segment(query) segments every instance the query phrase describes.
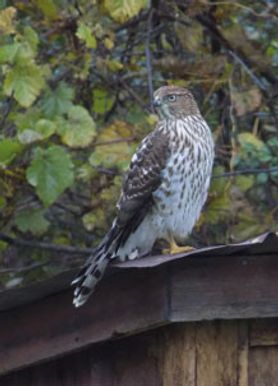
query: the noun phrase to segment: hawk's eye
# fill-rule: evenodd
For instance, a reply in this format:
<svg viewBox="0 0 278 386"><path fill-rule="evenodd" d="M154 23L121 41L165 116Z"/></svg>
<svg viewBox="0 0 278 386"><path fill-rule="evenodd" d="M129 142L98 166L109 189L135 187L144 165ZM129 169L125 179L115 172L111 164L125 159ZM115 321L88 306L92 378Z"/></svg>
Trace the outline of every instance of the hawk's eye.
<svg viewBox="0 0 278 386"><path fill-rule="evenodd" d="M176 95L172 95L174 94L170 95L169 94L168 99L171 103L172 102L176 100Z"/></svg>

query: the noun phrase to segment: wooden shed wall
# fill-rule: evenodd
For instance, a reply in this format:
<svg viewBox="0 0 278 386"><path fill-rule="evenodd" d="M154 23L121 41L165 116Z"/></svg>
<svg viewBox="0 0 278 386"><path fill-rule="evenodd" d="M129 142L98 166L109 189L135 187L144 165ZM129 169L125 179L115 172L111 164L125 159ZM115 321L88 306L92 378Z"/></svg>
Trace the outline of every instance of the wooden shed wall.
<svg viewBox="0 0 278 386"><path fill-rule="evenodd" d="M25 369L0 378L0 386L144 386L278 386L278 318L271 319L218 321L173 324L123 339L91 346L84 350L53 361Z"/></svg>

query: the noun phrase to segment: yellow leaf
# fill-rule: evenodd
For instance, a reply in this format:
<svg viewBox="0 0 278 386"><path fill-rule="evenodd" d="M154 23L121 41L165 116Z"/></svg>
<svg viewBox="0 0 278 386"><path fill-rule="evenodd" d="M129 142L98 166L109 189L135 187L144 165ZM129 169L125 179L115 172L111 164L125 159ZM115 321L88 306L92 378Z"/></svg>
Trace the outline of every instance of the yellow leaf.
<svg viewBox="0 0 278 386"><path fill-rule="evenodd" d="M100 196L101 200L105 202L106 205L108 205L112 202L115 202L118 198L120 194L120 186L113 185L108 188L103 189L101 192Z"/></svg>
<svg viewBox="0 0 278 386"><path fill-rule="evenodd" d="M158 116L155 114L149 114L146 118L146 119L148 123L149 124L153 126L158 122Z"/></svg>
<svg viewBox="0 0 278 386"><path fill-rule="evenodd" d="M105 46L108 50L110 50L114 47L114 43L113 40L108 37L106 37L103 42Z"/></svg>
<svg viewBox="0 0 278 386"><path fill-rule="evenodd" d="M147 6L147 0L105 0L105 7L113 19L120 23L123 23L133 17L137 15L141 10Z"/></svg>
<svg viewBox="0 0 278 386"><path fill-rule="evenodd" d="M103 129L97 140L98 146L96 146L95 151L90 155L89 161L92 166L96 166L101 165L105 167L118 167L121 169L126 169L129 164L132 153L132 148L128 142L123 139L130 137L132 134L131 128L124 122L120 121L115 121L114 123L107 127Z"/></svg>
<svg viewBox="0 0 278 386"><path fill-rule="evenodd" d="M250 144L257 148L258 150L263 148L264 146L264 142L262 141L257 137L253 134L249 132L243 132L238 135L238 139L241 145L243 146L247 144Z"/></svg>
<svg viewBox="0 0 278 386"><path fill-rule="evenodd" d="M79 167L76 171L76 176L77 180L79 180L87 182L91 181L91 180L98 175L97 171L88 164L86 163Z"/></svg>
<svg viewBox="0 0 278 386"><path fill-rule="evenodd" d="M258 222L258 217L254 215L254 214L250 208L242 208L240 212L237 215L237 220L235 224L232 228L231 233L234 239L237 240L244 240L256 235L259 234L263 233L267 228L264 224L259 221Z"/></svg>
<svg viewBox="0 0 278 386"><path fill-rule="evenodd" d="M88 231L92 231L96 228L107 228L106 218L104 210L100 208L96 208L93 212L90 212L86 214L82 217L82 219L84 226Z"/></svg>
<svg viewBox="0 0 278 386"><path fill-rule="evenodd" d="M228 180L224 178L216 178L212 179L210 187L210 194L214 196L219 195L228 190L229 184ZM213 170L213 175L215 176L222 175L225 171L224 167L220 166L216 166Z"/></svg>
<svg viewBox="0 0 278 386"><path fill-rule="evenodd" d="M204 211L203 218L207 224L216 224L225 219L229 216L230 210L231 201L229 195L229 190L230 184L228 180L224 178L216 178L212 180L210 188L207 206L207 209ZM220 175L224 172L224 168L220 166L214 167L213 174L216 175Z"/></svg>
<svg viewBox="0 0 278 386"><path fill-rule="evenodd" d="M204 214L206 221L209 224L216 224L230 216L230 203L231 203L228 192L224 192L221 195L214 198L210 200L206 211Z"/></svg>
<svg viewBox="0 0 278 386"><path fill-rule="evenodd" d="M120 61L116 60L109 60L108 62L107 60L107 65L110 71L115 72L122 70L124 66L123 65Z"/></svg>
<svg viewBox="0 0 278 386"><path fill-rule="evenodd" d="M235 179L235 185L243 192L247 191L249 189L253 186L255 179L255 177L251 175L250 176L246 176L242 175L243 176L237 176Z"/></svg>
<svg viewBox="0 0 278 386"><path fill-rule="evenodd" d="M15 32L15 30L13 24L16 13L16 8L12 7L8 7L0 11L0 31L5 34L11 34Z"/></svg>
<svg viewBox="0 0 278 386"><path fill-rule="evenodd" d="M83 23L81 23L78 28L76 34L77 37L81 40L85 42L87 48L91 48L95 49L97 46L97 42L95 37L92 33L92 32L91 28Z"/></svg>

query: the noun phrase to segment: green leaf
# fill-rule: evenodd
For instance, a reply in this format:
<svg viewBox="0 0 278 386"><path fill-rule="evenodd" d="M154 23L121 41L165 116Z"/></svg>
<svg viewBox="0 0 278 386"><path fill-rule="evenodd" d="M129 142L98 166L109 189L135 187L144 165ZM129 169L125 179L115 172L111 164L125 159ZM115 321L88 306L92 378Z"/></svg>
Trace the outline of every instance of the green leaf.
<svg viewBox="0 0 278 386"><path fill-rule="evenodd" d="M38 35L34 29L30 26L26 26L24 29L24 36L26 40L34 52L36 52L38 44L39 44L39 39Z"/></svg>
<svg viewBox="0 0 278 386"><path fill-rule="evenodd" d="M91 28L86 25L83 23L81 23L78 28L76 34L76 35L80 40L84 41L87 48L93 48L93 49L97 48L97 42L95 37L92 33Z"/></svg>
<svg viewBox="0 0 278 386"><path fill-rule="evenodd" d="M237 176L235 179L235 185L243 192L247 191L249 189L253 186L255 181L255 177L251 175L250 176L246 176L242 175L241 176Z"/></svg>
<svg viewBox="0 0 278 386"><path fill-rule="evenodd" d="M36 124L37 121L41 119L42 115L41 111L36 107L33 107L26 110L22 113L18 113L16 111L13 116L13 120L19 132L21 132L25 130L26 129L33 129Z"/></svg>
<svg viewBox="0 0 278 386"><path fill-rule="evenodd" d="M54 1L52 0L35 0L35 3L37 6L43 13L46 18L51 19L49 20L55 19L59 16L58 13L58 11Z"/></svg>
<svg viewBox="0 0 278 386"><path fill-rule="evenodd" d="M2 196L0 196L0 210L3 209L6 205L6 198Z"/></svg>
<svg viewBox="0 0 278 386"><path fill-rule="evenodd" d="M269 177L267 173L259 173L257 176L257 182L261 184L265 184L268 180Z"/></svg>
<svg viewBox="0 0 278 386"><path fill-rule="evenodd" d="M74 180L73 165L69 155L64 148L56 145L53 145L46 149L37 148L33 160L27 170L27 179L30 184L36 188L36 192L46 207L47 206L51 205L59 196L64 190L72 185Z"/></svg>
<svg viewBox="0 0 278 386"><path fill-rule="evenodd" d="M28 144L48 138L55 132L56 128L56 124L53 122L49 120L45 119L41 119L36 122L34 129L26 129L19 133L18 136L19 141L24 144Z"/></svg>
<svg viewBox="0 0 278 386"><path fill-rule="evenodd" d="M15 57L20 46L20 44L19 43L15 43L13 44L0 46L0 64L7 63L13 63Z"/></svg>
<svg viewBox="0 0 278 386"><path fill-rule="evenodd" d="M23 144L30 144L32 143L43 139L41 134L31 129L25 129L25 130L19 133L18 136L19 141Z"/></svg>
<svg viewBox="0 0 278 386"><path fill-rule="evenodd" d="M55 123L53 121L46 119L41 119L37 121L35 127L36 132L40 133L43 139L50 137L51 135L55 133L56 127Z"/></svg>
<svg viewBox="0 0 278 386"><path fill-rule="evenodd" d="M9 245L9 244L1 240L0 243L0 252L4 251L5 250L6 250Z"/></svg>
<svg viewBox="0 0 278 386"><path fill-rule="evenodd" d="M221 221L225 219L230 217L230 207L231 203L228 192L224 192L220 195L218 195L210 200L207 208L205 213L204 213L207 224L217 224Z"/></svg>
<svg viewBox="0 0 278 386"><path fill-rule="evenodd" d="M251 144L253 146L259 150L263 148L265 146L263 141L262 141L257 137L253 134L249 132L244 132L239 134L238 139L241 145Z"/></svg>
<svg viewBox="0 0 278 386"><path fill-rule="evenodd" d="M0 165L6 166L7 165L13 160L16 155L20 153L23 147L17 140L11 139L3 139L1 140L0 141Z"/></svg>
<svg viewBox="0 0 278 386"><path fill-rule="evenodd" d="M27 68L30 64L34 66L33 61L36 55L36 51L27 41L23 41L19 46L14 59L14 64L19 67L27 66Z"/></svg>
<svg viewBox="0 0 278 386"><path fill-rule="evenodd" d="M54 91L48 90L43 99L42 103L42 107L44 114L48 117L52 118L53 116L66 113L69 109L73 106L72 101L74 97L74 90L62 81Z"/></svg>
<svg viewBox="0 0 278 386"><path fill-rule="evenodd" d="M17 214L15 218L15 223L18 229L22 232L30 232L34 234L35 235L41 235L46 232L49 226L49 221L46 220L44 216L44 211L45 210L36 208L34 209L30 209L22 211Z"/></svg>
<svg viewBox="0 0 278 386"><path fill-rule="evenodd" d="M45 83L42 70L37 66L33 63L28 64L30 65L25 66L17 65L10 69L7 73L4 83L4 93L9 96L13 95L20 105L27 108L31 106L40 93Z"/></svg>
<svg viewBox="0 0 278 386"><path fill-rule="evenodd" d="M95 125L94 121L85 108L81 106L72 106L69 110L67 116L67 120L59 120L60 125L57 130L60 134L63 142L69 146L73 148L81 147L82 148L87 147L92 141L96 134Z"/></svg>
<svg viewBox="0 0 278 386"><path fill-rule="evenodd" d="M117 21L118 22L123 23L129 19L137 15L141 10L147 6L147 0L105 0L105 6L111 17Z"/></svg>
<svg viewBox="0 0 278 386"><path fill-rule="evenodd" d="M100 114L104 114L109 111L112 107L115 99L107 90L101 89L97 89L97 88L93 90L93 108L94 112Z"/></svg>

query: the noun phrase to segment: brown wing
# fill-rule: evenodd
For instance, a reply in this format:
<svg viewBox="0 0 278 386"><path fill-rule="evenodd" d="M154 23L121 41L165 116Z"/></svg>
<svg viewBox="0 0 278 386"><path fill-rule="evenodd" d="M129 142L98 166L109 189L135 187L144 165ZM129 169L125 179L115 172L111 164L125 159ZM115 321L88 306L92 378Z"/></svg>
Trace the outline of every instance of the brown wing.
<svg viewBox="0 0 278 386"><path fill-rule="evenodd" d="M139 224L152 203L152 194L159 186L161 182L161 174L166 165L169 155L169 138L158 129L157 129L146 137L138 148L132 159L129 170L126 175L123 184L121 196L117 205L118 209L117 224L120 226L130 225L133 229Z"/></svg>
<svg viewBox="0 0 278 386"><path fill-rule="evenodd" d="M152 194L159 186L161 182L161 174L166 164L169 155L168 138L157 129L144 139L133 158L123 184L122 193L118 205L118 215L111 228L100 245L89 258L81 271L73 283L76 286L74 294L74 303L77 307L84 304L102 276L110 259L117 257L117 252L121 245L123 245L129 236L138 226L144 218L152 203Z"/></svg>

